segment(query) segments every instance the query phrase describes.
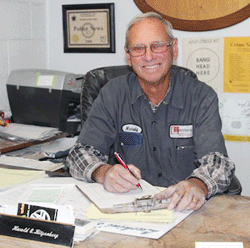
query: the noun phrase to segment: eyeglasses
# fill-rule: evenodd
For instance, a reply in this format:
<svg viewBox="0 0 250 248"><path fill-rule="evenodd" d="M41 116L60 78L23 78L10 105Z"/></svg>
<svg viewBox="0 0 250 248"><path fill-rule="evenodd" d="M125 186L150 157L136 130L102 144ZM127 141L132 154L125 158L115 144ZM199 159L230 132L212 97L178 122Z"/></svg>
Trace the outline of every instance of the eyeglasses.
<svg viewBox="0 0 250 248"><path fill-rule="evenodd" d="M153 43L150 45L149 46L143 45L134 46L129 49L127 47L127 51L130 53L131 56L136 57L142 56L145 55L147 46L148 47L150 47L151 51L154 53L163 53L167 51L169 46L170 46L174 43L171 41L170 43L162 42Z"/></svg>

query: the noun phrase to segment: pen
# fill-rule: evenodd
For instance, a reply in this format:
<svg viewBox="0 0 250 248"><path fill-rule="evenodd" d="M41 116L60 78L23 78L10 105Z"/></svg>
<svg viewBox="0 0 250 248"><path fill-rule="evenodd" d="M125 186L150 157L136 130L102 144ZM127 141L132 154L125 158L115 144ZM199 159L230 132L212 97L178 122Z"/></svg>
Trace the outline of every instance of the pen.
<svg viewBox="0 0 250 248"><path fill-rule="evenodd" d="M117 152L114 152L115 156L122 166L127 170L134 176L134 175L129 169L122 159L121 158ZM142 188L139 182L136 186L142 190Z"/></svg>

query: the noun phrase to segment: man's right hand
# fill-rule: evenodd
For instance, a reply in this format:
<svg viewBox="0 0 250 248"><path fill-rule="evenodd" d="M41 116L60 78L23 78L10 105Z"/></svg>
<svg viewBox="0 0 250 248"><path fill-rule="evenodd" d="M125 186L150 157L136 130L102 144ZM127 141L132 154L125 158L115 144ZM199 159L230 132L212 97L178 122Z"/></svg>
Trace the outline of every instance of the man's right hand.
<svg viewBox="0 0 250 248"><path fill-rule="evenodd" d="M96 169L94 172L92 177L94 181L98 182L103 184L105 189L110 192L117 192L121 193L136 189L140 179L141 179L141 174L139 169L133 165L131 164L128 165L129 168L133 174L133 175L127 170L119 164L114 165L114 166L107 164L103 164L103 165Z"/></svg>

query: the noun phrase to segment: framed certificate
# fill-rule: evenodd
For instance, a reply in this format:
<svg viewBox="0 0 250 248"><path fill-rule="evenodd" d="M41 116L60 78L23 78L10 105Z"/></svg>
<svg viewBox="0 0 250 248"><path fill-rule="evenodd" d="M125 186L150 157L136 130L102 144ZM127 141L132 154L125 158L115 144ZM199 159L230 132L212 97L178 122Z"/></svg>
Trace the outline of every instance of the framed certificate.
<svg viewBox="0 0 250 248"><path fill-rule="evenodd" d="M114 7L114 3L106 3L102 4L92 4L70 5L62 5L63 19L63 26L64 48L64 53L115 53L115 30Z"/></svg>

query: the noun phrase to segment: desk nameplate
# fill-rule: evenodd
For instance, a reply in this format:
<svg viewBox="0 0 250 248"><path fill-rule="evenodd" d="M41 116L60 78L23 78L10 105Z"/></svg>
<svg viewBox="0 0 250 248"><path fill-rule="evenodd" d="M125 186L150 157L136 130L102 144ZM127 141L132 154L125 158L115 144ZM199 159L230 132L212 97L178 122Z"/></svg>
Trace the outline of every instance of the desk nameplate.
<svg viewBox="0 0 250 248"><path fill-rule="evenodd" d="M73 225L71 225L50 221L46 221L29 218L22 217L9 215L5 215L1 214L0 217L0 235L8 236L17 238L26 239L42 242L61 245L67 247L73 247L73 240L75 228Z"/></svg>

